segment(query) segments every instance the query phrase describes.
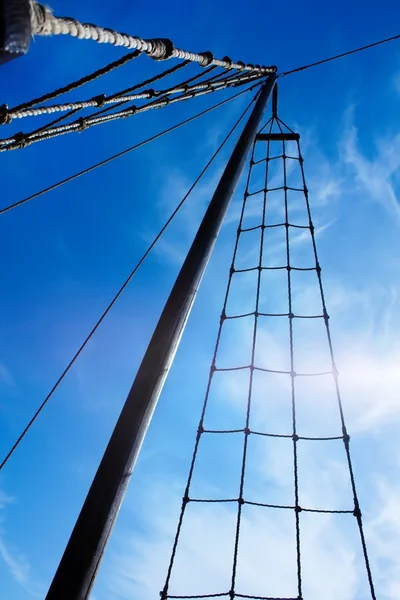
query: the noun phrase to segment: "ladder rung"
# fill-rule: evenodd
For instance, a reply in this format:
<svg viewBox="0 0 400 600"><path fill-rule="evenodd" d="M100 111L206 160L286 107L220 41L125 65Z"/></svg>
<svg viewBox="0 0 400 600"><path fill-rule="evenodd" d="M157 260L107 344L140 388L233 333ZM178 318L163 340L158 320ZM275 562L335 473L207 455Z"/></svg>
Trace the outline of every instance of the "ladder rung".
<svg viewBox="0 0 400 600"><path fill-rule="evenodd" d="M256 141L299 141L300 135L296 133L261 133L256 135Z"/></svg>

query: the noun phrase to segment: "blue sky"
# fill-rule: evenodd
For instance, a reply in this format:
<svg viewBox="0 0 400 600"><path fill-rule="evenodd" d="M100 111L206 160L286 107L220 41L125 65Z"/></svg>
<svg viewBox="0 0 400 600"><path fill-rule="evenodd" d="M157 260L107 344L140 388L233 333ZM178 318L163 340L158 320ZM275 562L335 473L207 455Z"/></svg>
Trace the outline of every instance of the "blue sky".
<svg viewBox="0 0 400 600"><path fill-rule="evenodd" d="M393 43L280 81L280 116L300 133L342 389L376 587L381 600L400 598L399 370L400 190L400 45ZM244 98L176 133L1 217L0 378L0 451L3 456L158 229L181 198L248 101ZM161 309L229 153L230 145L159 244L0 476L0 578L6 599L43 598ZM211 358L237 222L241 185L223 229L151 427L93 593L94 600L149 598L162 589ZM368 3L336 3L326 7L318 2L267 5L261 2L230 3L229 9L208 2L190 6L175 3L147 8L120 2L105 4L52 1L53 11L146 37L171 37L179 47L197 50L211 49L216 55L290 68L395 34L400 10L396 2ZM2 207L179 121L215 101L215 96L48 142L2 155ZM122 55L121 50L72 39L36 39L28 56L2 67L1 99L12 106L87 73ZM366 599L364 572L361 567L359 542L354 532L333 517L304 523L305 599ZM225 589L231 551L232 513L218 508L189 515L174 578L176 593L202 593L204 581L215 591ZM293 529L290 521L263 513L246 516L239 581L244 593L289 593L293 575ZM302 458L304 493L311 505L339 505L348 493L343 457L332 447L319 454L307 447ZM255 496L266 492L281 499L289 491L291 471L287 450L279 445L258 448L249 483ZM222 440L219 448L205 448L196 484L203 494L225 492L236 485L235 448ZM300 423L309 434L334 430L336 423L327 386L305 388ZM216 385L213 419L228 426L240 422L242 379L222 378ZM88 96L125 87L155 67L144 57L89 88ZM255 403L256 426L279 428L287 415L260 400ZM239 359L249 337L248 326L233 330L225 352L228 363ZM321 358L318 332L304 331L299 354L314 365ZM266 327L262 332L264 359L281 359L280 330ZM309 309L316 301L313 285L304 279L298 296L299 308ZM274 398L286 393L277 378L259 383ZM237 305L249 298L250 283L238 289ZM209 457L214 450L218 457L211 469Z"/></svg>

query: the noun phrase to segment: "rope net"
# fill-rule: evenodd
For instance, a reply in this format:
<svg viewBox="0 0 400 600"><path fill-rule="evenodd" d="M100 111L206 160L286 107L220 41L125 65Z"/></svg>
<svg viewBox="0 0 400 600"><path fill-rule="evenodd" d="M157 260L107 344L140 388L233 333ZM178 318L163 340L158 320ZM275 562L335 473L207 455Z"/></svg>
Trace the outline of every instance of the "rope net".
<svg viewBox="0 0 400 600"><path fill-rule="evenodd" d="M322 527L328 539L332 534L332 523L351 538L351 550L366 583L359 597L376 599L351 461L349 439L344 418L321 275L298 136L276 117L276 95L273 116L254 144L229 276L206 393L167 574L160 598L247 598L265 600L302 600L322 597L315 587L317 553L315 530ZM323 406L324 420L313 422L306 410L312 400ZM196 559L199 541L193 541L193 528L204 542L204 565ZM310 465L319 467L317 480L310 483ZM225 573L223 582L215 575L216 565ZM235 406L235 411L225 410L227 397ZM187 561L188 546L194 550L192 559ZM332 565L331 575L341 578ZM222 532L224 543L215 531Z"/></svg>

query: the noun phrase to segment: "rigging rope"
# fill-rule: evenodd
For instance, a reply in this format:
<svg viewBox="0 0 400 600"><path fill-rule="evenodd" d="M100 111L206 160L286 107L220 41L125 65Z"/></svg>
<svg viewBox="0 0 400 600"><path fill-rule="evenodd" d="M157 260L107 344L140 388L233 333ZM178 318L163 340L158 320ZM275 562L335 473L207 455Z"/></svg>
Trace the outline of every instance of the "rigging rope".
<svg viewBox="0 0 400 600"><path fill-rule="evenodd" d="M83 109L93 107L107 106L111 104L123 103L135 100L156 98L160 96L169 95L207 89L209 87L216 89L242 81L247 81L253 78L257 78L260 76L248 75L246 74L228 78L215 82L203 82L189 87L186 82L165 90L146 90L140 93L127 95L114 94L108 98L104 94L95 98L89 100L72 102L42 107L8 111L8 117L11 119L45 115L59 112Z"/></svg>
<svg viewBox="0 0 400 600"><path fill-rule="evenodd" d="M349 447L349 437L345 423L338 381L338 375L333 352L327 312L315 239L315 230L312 219L298 135L291 130L284 132L281 121L274 115L266 125L270 126L267 134L257 136L253 148L241 212L217 336L210 368L207 387L175 535L164 587L161 593L161 600L176 598L186 599L224 597L232 599L237 597L265 600L302 600L304 589L302 569L301 528L305 526L301 513L354 516L357 522L369 586L370 598L376 599L364 534L361 513L354 478ZM294 511L295 524L296 567L297 593L289 597L238 593L238 567L241 533L243 526L243 511L246 506L270 509ZM206 503L237 505L233 555L230 573L230 587L215 593L200 593L204 588L193 589L193 593L178 594L175 588L170 592L172 574L176 560L178 547L188 507ZM334 440L343 441L353 497L353 506L342 510L330 508L301 506L299 496L298 446L305 440L321 442ZM245 487L250 440L258 436L285 439L292 442L293 454L293 483L294 501L291 505L254 501L251 496L251 486ZM192 491L195 471L198 466L200 446L216 435L242 436L240 459L240 482L238 488L238 496L227 497L220 491L222 497L196 497ZM302 377L316 377L327 375L333 378L342 431L342 435L326 437L301 436L297 424L297 378ZM259 372L283 374L290 378L291 433L276 433L254 429L253 424L255 373ZM242 429L228 429L207 427L206 422L210 420L209 412L215 376L218 372L247 371L249 376L246 386L246 410ZM331 368L327 373L311 372L303 373L295 371L294 322L301 319L317 319L323 322L328 342ZM261 367L258 362L258 340L260 321L265 317L279 319L288 318L289 328L288 334L290 367L287 371ZM221 343L223 332L229 321L249 318L253 318L249 364L229 367L218 367L221 358ZM317 279L322 311L318 314L306 315L294 313L292 285L293 271L313 271ZM275 269L286 271L286 301L285 311L280 313L265 313L261 311L262 293L262 274ZM255 270L256 276L254 311L243 314L232 313L228 306L234 280L239 274ZM300 228L308 231L312 244L314 266L305 268L294 266L289 231L293 228ZM286 264L273 266L266 260L267 248L264 237L271 228L279 228L285 232L285 246ZM238 267L238 255L243 233L259 230L259 240L257 264L246 269ZM291 188L305 197L307 224L293 223L290 217L288 192ZM284 215L284 223L275 223L267 220L270 192L279 190L282 194ZM256 194L261 195L262 211L259 224L251 227L246 226L246 213L252 214L251 199ZM265 161L265 177L263 187L255 192L250 192L250 183L254 166ZM293 188L288 186L287 160L295 161L299 167L303 187ZM279 159L283 162L283 171L280 175L282 185L269 187L269 172L271 161ZM271 135L275 121L280 129L276 140L282 140L282 153L278 156L271 156L271 144L276 143ZM254 160L256 144L267 142L266 157L260 160ZM297 156L288 156L285 138L297 142ZM207 572L199 579L202 583L208 581ZM268 403L267 389L263 385L263 396ZM230 445L230 456L236 455ZM204 482L207 490L213 487ZM270 491L267 485L265 495ZM213 464L208 457L208 465Z"/></svg>
<svg viewBox="0 0 400 600"><path fill-rule="evenodd" d="M151 84L171 74L188 65L189 63L185 61L150 78L114 94L114 98L137 89ZM0 106L0 123L7 123L11 121L10 113L12 113L22 108L23 109L40 102L43 101L43 97L10 110L9 110L7 105ZM80 109L77 108L37 129L29 133L32 134L36 134L40 132L46 131L56 124L66 120L70 117L77 113ZM104 109L96 111L96 113L88 116L98 116L124 105L127 101L123 101L113 105L105 107ZM204 69L201 73L182 82L186 84L208 74L217 67L209 67L208 69ZM209 78L208 81L210 81L214 78ZM46 100L50 95L52 94L48 94Z"/></svg>
<svg viewBox="0 0 400 600"><path fill-rule="evenodd" d="M137 50L157 60L165 60L173 58L195 62L204 67L213 65L227 69L233 68L263 74L271 74L276 72L276 67L263 66L244 63L240 61L234 63L229 57L225 57L221 60L215 58L211 52L195 53L175 48L173 42L168 39L152 39L146 40L126 34L120 33L110 29L87 23L83 23L68 17L58 17L53 14L50 8L32 0L31 7L32 34L45 36L62 34L70 35L79 39L89 39L101 43L108 43L113 45Z"/></svg>
<svg viewBox="0 0 400 600"><path fill-rule="evenodd" d="M89 333L48 394L32 417L3 460L0 464L0 471L1 471L20 444L56 390L76 361L110 311L117 301L156 244L168 227L185 203L187 199L200 181L239 125L252 105L258 97L259 91L257 91L255 95L235 123L189 189L185 195L161 229L136 265Z"/></svg>
<svg viewBox="0 0 400 600"><path fill-rule="evenodd" d="M28 134L21 132L9 138L0 140L0 152L19 149L36 142L66 134L84 130L92 126L139 114L151 109L158 109L177 102L188 100L219 90L242 85L249 82L260 80L263 76L256 74L246 74L223 80L178 88L171 91L164 91L161 98L139 107L135 106L104 116L97 116L81 117L69 124L47 128ZM77 110L93 105L92 103L77 105L70 103L65 110ZM128 97L121 97L120 101L124 102L144 96L139 94ZM144 93L148 98L157 95L153 91L148 91ZM99 107L103 106L103 97L96 99ZM169 97L168 93L182 93L177 97L173 98ZM34 111L37 109L29 109Z"/></svg>
<svg viewBox="0 0 400 600"><path fill-rule="evenodd" d="M109 105L93 114L86 116L89 118L100 115L120 107L128 102L128 100L119 101L124 94L137 90L139 88L149 85L157 81L189 64L188 62L183 62L170 69L166 70L161 73L112 95L108 100L115 99L117 103ZM40 102L43 101L43 98L48 99L51 93L43 97L9 110L7 105L0 106L0 122L7 123L11 122L14 113ZM31 136L48 130L55 125L68 119L79 111L81 108L75 108L66 114L35 130L30 132ZM218 67L212 66L183 81L177 85L185 87L190 83L209 74ZM215 75L204 80L207 83L217 79L220 81L225 79L229 79L231 75L225 76L226 71L220 71ZM96 101L98 104L99 96Z"/></svg>
<svg viewBox="0 0 400 600"><path fill-rule="evenodd" d="M161 132L107 158L52 185L37 192L1 209L0 210L0 215L23 205L30 201L39 197L87 174L98 168L106 165L117 159L122 157L135 150L195 120L200 117L205 115L237 98L261 85L258 83L246 89L187 119Z"/></svg>
<svg viewBox="0 0 400 600"><path fill-rule="evenodd" d="M17 113L36 105L53 99L76 89L124 65L140 55L137 50L124 56L120 59L109 64L88 75L81 78L67 85L57 89L40 97L21 104L10 110L4 105L0 107L0 111L3 111L4 119L3 123L8 122L7 118L8 114ZM125 91L130 91L139 87L152 83L188 65L188 61L184 61L171 68L166 70L145 82L139 84Z"/></svg>

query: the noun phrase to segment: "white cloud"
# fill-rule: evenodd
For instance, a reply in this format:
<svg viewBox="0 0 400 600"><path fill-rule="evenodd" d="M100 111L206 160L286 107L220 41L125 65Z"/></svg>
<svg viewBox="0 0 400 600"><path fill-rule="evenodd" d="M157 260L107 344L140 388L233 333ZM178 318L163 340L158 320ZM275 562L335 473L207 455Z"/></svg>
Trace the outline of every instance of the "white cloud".
<svg viewBox="0 0 400 600"><path fill-rule="evenodd" d="M17 549L10 543L2 526L5 520L4 511L8 505L15 500L0 490L0 523L0 558L7 567L12 578L31 596L41 598L44 592L42 586L33 580L31 574L31 567L27 558Z"/></svg>
<svg viewBox="0 0 400 600"><path fill-rule="evenodd" d="M390 138L379 139L376 145L376 156L370 160L362 151L359 146L357 129L349 120L347 127L347 132L343 137L341 144L342 158L345 164L351 167L354 178L358 191L375 201L381 203L389 215L400 221L400 207L393 180L400 167L400 133Z"/></svg>
<svg viewBox="0 0 400 600"><path fill-rule="evenodd" d="M2 362L0 360L0 385L3 384L8 386L12 386L14 384L14 380L10 371L6 365Z"/></svg>
<svg viewBox="0 0 400 600"><path fill-rule="evenodd" d="M394 88L399 95L400 95L400 72L399 72L394 76L393 80L393 84Z"/></svg>
<svg viewBox="0 0 400 600"><path fill-rule="evenodd" d="M389 481L381 477L377 482L378 499L377 504L379 508L377 515L368 525L368 532L371 543L375 550L374 570L376 574L378 583L380 588L389 600L398 600L400 592L400 488L397 483Z"/></svg>
<svg viewBox="0 0 400 600"><path fill-rule="evenodd" d="M25 588L27 582L29 577L30 568L29 564L24 556L16 552L12 552L3 539L0 536L0 556L5 563L8 567L14 579Z"/></svg>
<svg viewBox="0 0 400 600"><path fill-rule="evenodd" d="M13 501L12 497L8 496L0 489L0 510L5 509L7 505L8 504Z"/></svg>

